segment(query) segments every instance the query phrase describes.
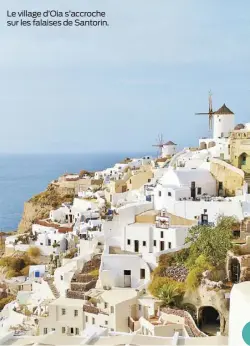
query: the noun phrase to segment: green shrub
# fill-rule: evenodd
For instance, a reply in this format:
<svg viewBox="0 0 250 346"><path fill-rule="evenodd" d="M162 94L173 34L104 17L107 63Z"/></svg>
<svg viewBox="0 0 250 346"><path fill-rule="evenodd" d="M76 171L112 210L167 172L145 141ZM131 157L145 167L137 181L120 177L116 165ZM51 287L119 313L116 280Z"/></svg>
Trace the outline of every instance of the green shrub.
<svg viewBox="0 0 250 346"><path fill-rule="evenodd" d="M98 277L99 275L99 269L95 269L93 270L87 274L94 276L94 277Z"/></svg>
<svg viewBox="0 0 250 346"><path fill-rule="evenodd" d="M166 277L154 277L154 278L151 282L148 288L150 293L154 296L164 301L165 304L169 305L174 304L172 305L177 305L181 299L185 291L185 284L181 282L177 282L173 280Z"/></svg>
<svg viewBox="0 0 250 346"><path fill-rule="evenodd" d="M41 250L37 247L33 246L31 247L27 250L27 252L28 256L33 257L40 257L41 255Z"/></svg>
<svg viewBox="0 0 250 346"><path fill-rule="evenodd" d="M185 293L184 286L174 281L163 285L163 286L158 288L157 295L158 298L163 301L165 305L171 305L178 306L180 303L183 297L184 291Z"/></svg>
<svg viewBox="0 0 250 346"><path fill-rule="evenodd" d="M200 255L190 267L189 273L187 277L186 282L187 287L189 290L193 290L199 286L202 277L202 273L207 270L213 270L214 268L209 262L204 255Z"/></svg>
<svg viewBox="0 0 250 346"><path fill-rule="evenodd" d="M192 227L189 231L188 237L186 239L186 243L190 243L190 251L188 259L186 263L188 267L192 267L193 264L200 254L204 255L209 263L215 266L221 265L225 263L226 258L228 250L232 249L232 227L235 222L235 219L231 217L219 217L218 222L216 226L199 225Z"/></svg>
<svg viewBox="0 0 250 346"><path fill-rule="evenodd" d="M24 267L20 272L22 276L29 276L29 267L31 266L27 265L29 266Z"/></svg>
<svg viewBox="0 0 250 346"><path fill-rule="evenodd" d="M19 276L20 273L16 271L13 269L9 269L6 273L6 278L9 279L13 277Z"/></svg>
<svg viewBox="0 0 250 346"><path fill-rule="evenodd" d="M64 258L69 259L75 258L74 257L77 252L77 249L75 248L71 249L70 250L64 257Z"/></svg>
<svg viewBox="0 0 250 346"><path fill-rule="evenodd" d="M10 303L11 301L15 300L15 297L11 295L5 298L0 299L0 310L2 310L6 304Z"/></svg>

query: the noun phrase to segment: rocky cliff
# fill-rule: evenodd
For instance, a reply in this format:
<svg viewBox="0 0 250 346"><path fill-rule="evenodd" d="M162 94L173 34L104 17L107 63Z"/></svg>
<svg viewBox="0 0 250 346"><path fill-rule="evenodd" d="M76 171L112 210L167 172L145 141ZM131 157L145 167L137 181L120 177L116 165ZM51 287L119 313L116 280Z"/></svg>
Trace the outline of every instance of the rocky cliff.
<svg viewBox="0 0 250 346"><path fill-rule="evenodd" d="M58 208L62 203L67 202L72 202L75 194L75 189L64 188L62 187L50 184L47 189L39 194L34 196L28 201L24 205L24 210L22 218L20 223L18 227L18 232L21 233L28 232L31 230L32 224L35 220L45 218L49 216L50 210Z"/></svg>

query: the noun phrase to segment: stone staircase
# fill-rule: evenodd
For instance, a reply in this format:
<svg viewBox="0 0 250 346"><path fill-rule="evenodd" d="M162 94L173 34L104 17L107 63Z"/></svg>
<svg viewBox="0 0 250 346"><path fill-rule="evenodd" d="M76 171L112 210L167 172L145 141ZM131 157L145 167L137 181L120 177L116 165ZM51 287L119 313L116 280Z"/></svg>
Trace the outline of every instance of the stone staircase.
<svg viewBox="0 0 250 346"><path fill-rule="evenodd" d="M95 255L91 260L85 263L81 271L76 271L73 276L71 280L70 287L67 291L67 295L66 293L67 298L76 299L85 299L85 293L91 289L95 287L98 279L98 275L99 269L101 262L101 256L99 255ZM97 272L97 275L94 273Z"/></svg>
<svg viewBox="0 0 250 346"><path fill-rule="evenodd" d="M51 278L45 280L48 284L55 298L57 299L61 296L60 295L57 289L53 283L53 279Z"/></svg>

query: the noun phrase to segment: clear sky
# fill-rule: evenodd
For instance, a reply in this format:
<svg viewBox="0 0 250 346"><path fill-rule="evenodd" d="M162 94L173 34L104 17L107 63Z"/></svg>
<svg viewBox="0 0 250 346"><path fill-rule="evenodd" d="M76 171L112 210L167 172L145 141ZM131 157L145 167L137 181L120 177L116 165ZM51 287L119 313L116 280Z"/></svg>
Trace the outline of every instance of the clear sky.
<svg viewBox="0 0 250 346"><path fill-rule="evenodd" d="M161 131L166 140L172 140L181 146L197 145L199 137L208 135L208 119L204 116L195 116L194 112L203 112L208 110L208 91L212 88L214 108L218 108L225 102L235 113L237 123L250 121L250 0L245 0L122 0L0 0L0 103L1 107L0 152L41 152L152 151L152 145ZM70 28L7 28L6 23L6 10L44 10L48 9L86 11L96 9L107 12L110 27Z"/></svg>

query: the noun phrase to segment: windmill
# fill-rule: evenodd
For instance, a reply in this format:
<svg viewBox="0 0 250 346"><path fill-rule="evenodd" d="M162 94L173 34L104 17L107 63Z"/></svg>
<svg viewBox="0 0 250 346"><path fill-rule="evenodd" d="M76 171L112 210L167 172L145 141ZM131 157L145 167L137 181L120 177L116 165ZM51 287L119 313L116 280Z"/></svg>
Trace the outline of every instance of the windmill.
<svg viewBox="0 0 250 346"><path fill-rule="evenodd" d="M209 121L209 130L212 130L213 114L214 114L212 106L212 94L210 89L209 94L209 99L208 97L209 103L209 108L208 113L194 113L197 115L208 115Z"/></svg>
<svg viewBox="0 0 250 346"><path fill-rule="evenodd" d="M156 143L158 144L154 144L153 147L158 147L157 154L158 157L160 157L162 153L162 149L164 145L163 135L161 134L159 134L157 140L156 138Z"/></svg>

